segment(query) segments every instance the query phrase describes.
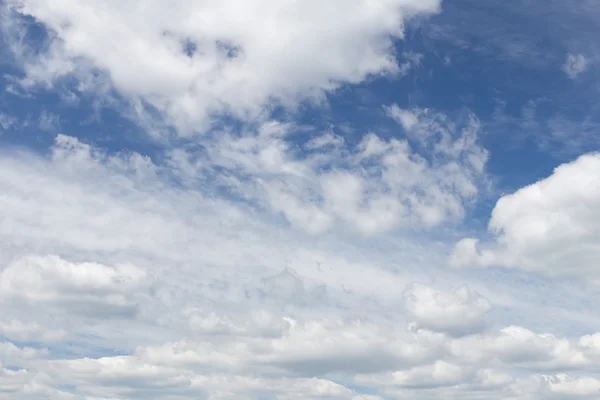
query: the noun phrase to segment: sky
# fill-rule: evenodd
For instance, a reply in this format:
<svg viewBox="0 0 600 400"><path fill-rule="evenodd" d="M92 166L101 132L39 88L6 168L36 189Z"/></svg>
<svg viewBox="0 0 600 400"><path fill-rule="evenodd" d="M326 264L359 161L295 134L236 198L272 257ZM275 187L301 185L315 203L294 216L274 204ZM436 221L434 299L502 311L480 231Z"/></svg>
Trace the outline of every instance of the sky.
<svg viewBox="0 0 600 400"><path fill-rule="evenodd" d="M401 399L495 400L600 399L600 265L600 43L600 3L595 0L176 0L1 0L0 11L0 400L238 400L384 400Z"/></svg>

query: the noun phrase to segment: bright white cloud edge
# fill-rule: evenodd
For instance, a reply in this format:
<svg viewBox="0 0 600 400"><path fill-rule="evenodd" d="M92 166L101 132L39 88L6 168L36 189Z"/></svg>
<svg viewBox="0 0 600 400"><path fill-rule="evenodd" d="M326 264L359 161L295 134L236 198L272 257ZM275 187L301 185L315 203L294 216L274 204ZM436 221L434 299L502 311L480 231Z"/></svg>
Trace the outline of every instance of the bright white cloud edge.
<svg viewBox="0 0 600 400"><path fill-rule="evenodd" d="M488 226L492 239L481 242L475 238L466 238L457 243L450 261L456 266L498 266L522 269L544 274L553 277L566 277L580 279L597 284L600 271L597 266L597 261L600 256L600 245L597 239L600 234L600 211L597 206L600 202L600 154L591 153L582 156L572 162L561 165L555 169L552 175L500 199L493 210Z"/></svg>

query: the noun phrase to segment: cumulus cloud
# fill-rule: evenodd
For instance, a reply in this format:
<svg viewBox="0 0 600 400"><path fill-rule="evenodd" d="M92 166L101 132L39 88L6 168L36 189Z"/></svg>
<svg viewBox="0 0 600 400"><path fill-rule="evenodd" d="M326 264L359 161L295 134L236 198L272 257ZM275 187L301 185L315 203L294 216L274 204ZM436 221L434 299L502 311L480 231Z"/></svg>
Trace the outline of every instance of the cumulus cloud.
<svg viewBox="0 0 600 400"><path fill-rule="evenodd" d="M565 73L571 79L576 79L579 75L587 70L589 63L588 59L582 54L573 54L569 53L566 58L565 62L562 67L562 68Z"/></svg>
<svg viewBox="0 0 600 400"><path fill-rule="evenodd" d="M436 361L434 364L421 366L409 369L405 371L398 371L390 374L382 375L360 376L356 380L362 384L380 385L390 387L404 387L416 389L421 388L432 388L446 386L452 386L466 381L471 372L468 368L465 368L442 361Z"/></svg>
<svg viewBox="0 0 600 400"><path fill-rule="evenodd" d="M32 360L36 360L44 356L48 353L47 349L38 349L30 347L19 347L14 344L10 342L0 342L0 355L2 362L8 365L19 365L25 363Z"/></svg>
<svg viewBox="0 0 600 400"><path fill-rule="evenodd" d="M600 215L596 206L600 200L600 155L593 153L585 155L570 163L564 164L555 169L551 176L503 197L497 202L488 225L488 230L494 237L494 241L481 243L476 238L465 238L457 244L451 259L454 265L502 266L533 271L552 276L566 276L582 278L592 282L598 279L597 259L600 255L600 244L598 240L600 233Z"/></svg>
<svg viewBox="0 0 600 400"><path fill-rule="evenodd" d="M518 398L530 399L532 400L569 398L584 399L591 399L597 397L600 390L598 379L590 376L573 376L566 374L556 374L554 375L540 375L520 379L512 385L512 389Z"/></svg>
<svg viewBox="0 0 600 400"><path fill-rule="evenodd" d="M47 256L43 257L29 256L10 263L0 274L0 297L2 302L10 303L14 301L23 301L29 304L46 306L84 314L99 314L104 316L130 314L135 312L136 306L134 296L143 290L145 274L143 270L131 265L124 264L110 267L95 263L71 263L56 256Z"/></svg>
<svg viewBox="0 0 600 400"><path fill-rule="evenodd" d="M303 320L284 317L285 324L278 335L268 336L256 330L253 335L236 335L223 342L217 337L205 337L201 340L186 339L157 346L150 346L137 349L136 356L148 363L191 368L199 373L206 373L210 371L224 373L237 373L251 370L263 374L314 376L324 376L337 373L377 372L391 370L400 366L410 366L435 359L437 353L447 342L443 336L424 331L413 333L403 330L395 329L391 332L387 332L373 323L356 320L343 321L335 318L312 320Z"/></svg>
<svg viewBox="0 0 600 400"><path fill-rule="evenodd" d="M32 18L50 31L43 52L22 50L23 39L12 41L25 73L22 85L61 85L65 77L79 79L79 89L107 94L113 88L132 106L138 123L144 125L146 105L185 135L195 131L204 131L216 116L228 115L257 123L259 129L245 129L242 135L220 132L198 144L208 152L206 156L194 161L197 155L183 149L171 149L172 164L189 173L188 182L197 180L195 167L202 165L200 176L218 179L220 186L285 217L294 226L317 235L341 227L369 234L416 226L432 227L463 218L466 204L475 200L488 153L477 142L478 122L474 117L457 127L444 115L428 110L414 110L415 143L394 139L384 139L371 132L356 147L329 133L310 140L299 150L290 138L294 126L270 121L264 110L273 103L290 108L307 99L321 99L323 94L348 83L358 83L373 75L400 73L421 60L419 55L408 53L404 65L397 62L392 41L403 37L403 24L411 17L436 13L441 1L392 0L377 4L363 0L324 7L318 2L285 2L275 7L265 0L226 3L177 1L166 9L159 3L125 6L118 2L71 6L63 2L49 4L35 0L7 2L7 38L23 38L24 16ZM237 9L235 17L224 10Z"/></svg>
<svg viewBox="0 0 600 400"><path fill-rule="evenodd" d="M158 2L9 0L0 5L1 30L19 70L8 91L33 94L42 87L71 105L88 102L111 105L143 128L165 128L167 146L147 154L122 150L117 139L106 149L74 136L58 135L45 155L2 146L0 160L0 399L119 400L132 399L336 399L343 400L424 399L568 399L597 397L600 341L590 310L571 312L548 297L525 303L534 285L510 274L446 269L445 259L457 237L454 230L486 188L488 153L479 140L483 124L473 114L452 115L426 108L408 108L395 104L376 106L391 129L330 129L319 131L292 121L296 107L323 103L334 91L378 77L403 76L425 57L409 50L396 55L407 21L439 11L440 0L320 1L224 0ZM452 264L501 265L561 275L593 276L597 235L597 156L591 154L556 170L553 176L499 200L490 222L491 242L468 237L456 245ZM47 134L62 126L73 129L68 115L48 109L26 120ZM574 79L590 61L575 54L563 67ZM0 113L0 131L14 131L18 120ZM546 317L536 311L553 301L558 312ZM591 320L572 330L557 325L587 318ZM575 306L584 293L569 301Z"/></svg>
<svg viewBox="0 0 600 400"><path fill-rule="evenodd" d="M343 83L359 83L369 76L402 72L409 67L395 60L392 40L402 38L404 21L412 16L431 14L439 10L441 0L395 0L375 3L363 0L333 2L325 6L317 1L284 1L275 6L268 0L199 2L179 0L168 5L157 1L129 4L117 1L74 4L67 1L10 0L7 4L18 15L32 17L50 31L46 52L33 52L23 48L22 34L11 32L5 37L15 39L11 44L26 74L23 84L52 85L64 77L76 77L83 90L106 91L106 81L132 103L140 105L145 102L161 112L183 134L205 129L214 115L227 113L243 119L256 118L269 103L274 102L289 107L304 99L320 99L323 93L337 88ZM5 29L15 31L24 27L16 20L5 23ZM100 86L88 77L99 72L104 75Z"/></svg>
<svg viewBox="0 0 600 400"><path fill-rule="evenodd" d="M394 274L380 269L363 256L349 257L347 251L333 254L322 249L303 246L307 238L276 225L265 225L241 204L220 200L193 187L172 186L173 172L170 168L160 168L149 159L136 153L109 154L70 137L58 136L47 158L41 158L25 153L0 156L1 167L0 186L7 195L0 198L2 217L0 232L3 243L12 243L1 256L8 266L11 260L10 255L41 254L58 251L61 259L68 267L66 271L83 271L80 260L90 257L117 259L112 263L97 263L93 270L106 269L118 274L118 265L130 263L146 271L168 271L174 264L186 269L188 276L206 283L206 291L237 296L236 290L248 282L254 282L256 294L262 278L267 281L287 268L294 271L299 279L309 279L302 285L318 287L322 283L336 290L348 289L366 295L374 291L364 285L378 285L380 295L391 295L397 290L398 278ZM31 270L59 274L54 267L43 267L35 264ZM360 277L360 271L369 271L370 281L365 283ZM163 275L149 278L174 280ZM240 274L236 280L230 274Z"/></svg>
<svg viewBox="0 0 600 400"><path fill-rule="evenodd" d="M362 397L343 385L326 379L312 378L285 378L232 376L213 373L207 374L196 374L190 371L145 363L136 357L108 357L95 360L85 359L53 361L48 364L48 373L59 381L74 382L87 392L108 398L143 398L152 392L154 398L165 399L176 397L187 398L202 396L209 398L244 398L250 396L275 396L282 399L321 398L345 400L377 400L375 396Z"/></svg>
<svg viewBox="0 0 600 400"><path fill-rule="evenodd" d="M591 360L586 355L584 350L576 343L564 338L558 338L551 334L537 334L527 329L517 326L510 326L501 329L497 332L491 332L457 339L451 343L452 353L461 359L476 362L498 360L504 363L522 366L540 370L551 370L557 368L570 368L579 367L590 364Z"/></svg>
<svg viewBox="0 0 600 400"><path fill-rule="evenodd" d="M476 398L483 392L494 398L502 395L517 397L520 389L514 368L533 378L549 370L580 370L583 377L599 358L593 333L579 339L538 333L523 327L502 328L492 324L482 331L482 321L494 318L494 307L473 289L444 290L409 283L426 279L407 254L416 254L410 238L394 240L395 256L388 259L360 239L348 245L327 234L317 238L269 221L269 214L203 191L196 164L187 176L178 164L160 165L137 153L110 153L67 136L59 136L46 158L26 153L0 153L0 222L0 327L4 342L0 386L10 389L8 398L118 399L196 397L231 398L260 397L374 400L391 396L401 398ZM434 272L440 263L433 246L418 249L419 265L428 262ZM370 157L388 149L381 139L361 148L361 155ZM345 141L329 137L314 147L344 148ZM24 347L19 341L42 343ZM393 266L401 261L402 275ZM448 282L448 287L463 287L456 282Z"/></svg>
<svg viewBox="0 0 600 400"><path fill-rule="evenodd" d="M171 153L171 164L189 179L210 176L222 179L221 185L242 198L252 200L275 213L280 213L294 226L316 235L337 228L346 228L366 234L371 234L409 227L433 227L462 218L466 209L477 196L484 180L488 153L478 143L479 122L473 116L456 123L445 115L425 110L406 140L383 138L374 133L367 133L355 147L350 146L340 137L329 132L308 142L301 151L288 138L295 132L294 125L273 122L262 124L257 131L245 132L241 135L225 132L214 139L202 142L209 155L200 158L192 151L176 150ZM219 168L219 174L213 173L212 168Z"/></svg>
<svg viewBox="0 0 600 400"><path fill-rule="evenodd" d="M485 314L490 310L491 306L489 302L476 292L472 292L467 287L460 288L453 292L442 292L422 284L415 283L406 288L403 295L404 307L417 324L418 327L459 335L473 333L483 328Z"/></svg>
<svg viewBox="0 0 600 400"><path fill-rule="evenodd" d="M394 119L401 124L405 131L409 132L417 125L419 121L419 117L418 112L402 109L396 105L392 105L392 106L386 109L388 115Z"/></svg>
<svg viewBox="0 0 600 400"><path fill-rule="evenodd" d="M194 395L235 397L253 395L273 395L294 398L305 396L347 399L374 399L379 397L364 397L340 382L349 380L359 385L372 388L382 395L410 398L418 394L428 398L481 398L482 393L491 398L529 395L536 399L551 394L562 395L569 398L596 393L593 378L572 379L565 375L543 375L535 373L523 377L522 372L533 370L543 371L595 365L576 352L577 343L544 334L537 334L518 327L509 327L500 331L460 338L455 338L425 330L413 332L356 321L304 320L285 318L287 325L278 335L267 336L259 331L249 331L224 338L214 332L160 345L139 347L131 355L96 358L51 360L36 363L39 372L49 376L55 384L75 382L80 389L94 396L116 398L142 398L151 390L157 398ZM515 375L507 372L512 367L523 371ZM232 316L230 320L239 325L241 321ZM327 378L314 378L316 374Z"/></svg>
<svg viewBox="0 0 600 400"><path fill-rule="evenodd" d="M0 392L0 399L7 400L16 398L26 400L48 399L67 400L84 400L84 397L76 395L54 388L52 380L47 374L42 374L25 369L4 368L0 362L0 386L2 389Z"/></svg>

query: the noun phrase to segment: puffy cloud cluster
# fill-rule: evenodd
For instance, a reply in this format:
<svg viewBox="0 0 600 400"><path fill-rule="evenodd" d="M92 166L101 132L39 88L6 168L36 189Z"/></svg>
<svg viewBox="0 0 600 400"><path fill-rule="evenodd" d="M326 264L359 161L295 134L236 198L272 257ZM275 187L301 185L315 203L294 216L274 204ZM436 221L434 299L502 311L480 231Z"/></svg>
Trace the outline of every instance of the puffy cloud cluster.
<svg viewBox="0 0 600 400"><path fill-rule="evenodd" d="M167 4L159 1L125 3L116 0L73 3L69 1L9 0L6 4L9 16L4 21L5 33L26 74L24 84L53 85L67 76L79 79L79 90L106 93L113 87L139 110L146 103L159 111L183 134L205 130L214 115L229 114L245 119L254 119L274 102L291 108L306 98L320 101L324 92L334 90L344 83L358 83L373 75L401 73L408 67L396 61L392 40L402 38L404 23L410 17L435 13L439 10L440 0L333 1L326 4L316 1L226 0L197 1L179 0ZM21 16L32 17L50 31L43 51L33 51L25 45Z"/></svg>
<svg viewBox="0 0 600 400"><path fill-rule="evenodd" d="M504 196L497 202L488 225L488 230L494 237L493 241L480 243L478 239L468 238L459 241L450 260L457 266L502 266L538 272L551 276L564 276L582 278L590 282L597 281L599 272L597 260L600 255L600 211L597 206L600 201L600 155L593 153L579 157L576 161L559 166L551 176L517 191L513 194Z"/></svg>
<svg viewBox="0 0 600 400"><path fill-rule="evenodd" d="M417 395L426 398L499 398L585 398L598 395L600 388L592 371L599 359L579 343L545 334L536 334L523 328L515 327L458 338L425 330L406 330L393 325L382 326L366 321L330 319L326 320L307 320L282 317L278 332L242 329L216 332L199 332L177 341L136 348L130 355L86 358L39 360L34 349L21 349L9 344L9 353L21 355L14 359L30 368L17 370L45 380L47 393L52 393L65 385L76 385L79 393L85 393L96 398L144 398L151 392L155 398L194 397L237 399L255 396L274 396L293 399L301 397L347 399L411 398ZM19 373L13 371L0 377L3 387L13 387L19 395L26 395ZM562 373L551 375L557 370L589 369L591 375L577 377ZM379 395L367 395L350 387L356 384ZM233 316L225 317L238 326L245 324Z"/></svg>
<svg viewBox="0 0 600 400"><path fill-rule="evenodd" d="M442 229L462 219L485 186L488 153L479 142L481 124L473 114L460 119L425 108L404 109L395 104L378 109L395 130L342 136L334 129L309 135L295 122L273 122L272 108L291 110L307 101L321 102L336 89L377 76L402 75L422 61L418 53L395 54L395 41L402 38L407 20L439 11L440 0L317 0L90 1L7 0L0 5L3 37L23 75L17 78L20 90L53 88L71 100L84 93L97 102L118 102L116 107L141 126L164 121L180 135L205 134L176 140L152 159L139 153L101 149L70 136L58 135L46 156L3 147L0 157L0 400L45 399L94 400L157 399L340 399L352 400L415 399L592 399L600 396L600 334L591 321L574 332L565 327L569 321L590 319L596 310L584 309L573 315L560 299L542 298L526 304L538 281L484 271L447 270L444 259L457 235ZM584 276L597 281L600 185L600 157L590 154L560 167L550 177L500 199L488 224L492 240L463 239L450 258L454 265L504 266L557 276ZM569 54L563 70L573 79L587 68L587 58ZM56 131L63 117L44 110L37 123L41 130ZM13 117L1 114L0 132L16 127ZM581 300L589 289L579 285L572 302ZM557 313L545 318L536 311L552 307ZM32 31L43 43L29 42ZM241 127L220 117L243 121Z"/></svg>
<svg viewBox="0 0 600 400"><path fill-rule="evenodd" d="M104 316L130 314L135 312L136 306L134 297L143 291L145 272L137 267L130 265L119 265L115 267L109 267L95 263L85 263L77 264L68 262L56 256L41 257L29 256L10 263L0 274L0 296L3 302L9 303L22 301L35 306L69 308L73 311L85 314L99 314Z"/></svg>
<svg viewBox="0 0 600 400"><path fill-rule="evenodd" d="M408 313L415 321L418 327L429 329L433 331L446 332L458 335L473 333L473 330L481 330L484 326L484 317L491 307L490 302L476 292L472 292L466 287L460 288L453 292L441 292L424 284L412 284L404 290L404 304Z"/></svg>
<svg viewBox="0 0 600 400"><path fill-rule="evenodd" d="M369 234L405 228L429 228L462 218L466 209L477 197L484 181L487 153L478 142L479 123L473 115L461 122L454 122L444 114L416 110L405 139L384 139L374 133L367 133L355 146L342 137L329 131L300 145L290 138L296 131L294 126L274 122L262 124L256 132L224 133L211 140L203 141L205 156L198 155L197 151L180 149L171 151L171 164L188 180L204 179L208 176L239 197L251 200L276 213L281 213L292 225L314 234L319 234L338 227ZM394 105L388 109L394 120L399 108Z"/></svg>
<svg viewBox="0 0 600 400"><path fill-rule="evenodd" d="M401 248L391 260L357 242L348 246L326 235L316 238L268 221L259 211L204 193L173 164L159 165L136 153L111 154L66 136L60 136L46 158L26 153L1 154L0 197L0 334L2 338L0 383L2 399L72 399L201 398L229 399L267 397L287 399L318 398L373 400L391 397L404 398L494 399L499 398L584 398L598 395L593 367L600 359L597 333L577 337L535 332L525 327L498 325L494 302L461 282L450 282L443 287L429 282L419 268L429 254L430 271L444 272L431 249L422 249L416 265L406 254L415 254L416 243L396 241L393 246ZM401 275L393 264L402 261ZM331 135L327 143L342 142Z"/></svg>

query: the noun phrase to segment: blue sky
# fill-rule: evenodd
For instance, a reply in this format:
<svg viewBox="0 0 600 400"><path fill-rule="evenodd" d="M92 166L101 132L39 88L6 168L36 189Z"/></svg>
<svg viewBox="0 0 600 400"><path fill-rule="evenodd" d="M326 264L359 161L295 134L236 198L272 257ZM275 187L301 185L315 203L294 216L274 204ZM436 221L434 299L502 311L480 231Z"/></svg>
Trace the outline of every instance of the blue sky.
<svg viewBox="0 0 600 400"><path fill-rule="evenodd" d="M594 399L600 392L600 317L593 301L599 292L600 182L598 83L600 5L593 1L356 0L298 1L247 0L151 2L6 0L0 10L0 399L356 399Z"/></svg>

